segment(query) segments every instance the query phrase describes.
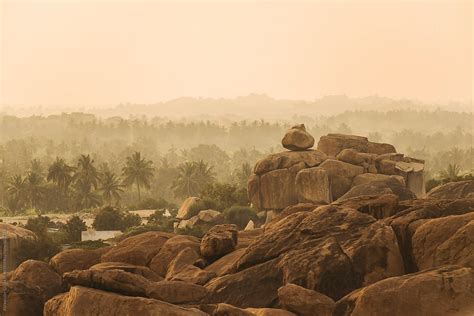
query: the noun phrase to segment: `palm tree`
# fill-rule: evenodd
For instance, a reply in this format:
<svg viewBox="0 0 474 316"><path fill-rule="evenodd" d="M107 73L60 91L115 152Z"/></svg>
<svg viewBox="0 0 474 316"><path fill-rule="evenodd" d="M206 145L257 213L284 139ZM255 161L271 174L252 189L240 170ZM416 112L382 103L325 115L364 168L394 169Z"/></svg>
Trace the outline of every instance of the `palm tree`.
<svg viewBox="0 0 474 316"><path fill-rule="evenodd" d="M126 158L126 165L122 170L122 174L124 178L123 183L128 186L132 186L134 183L137 187L138 195L138 201L140 202L141 198L140 193L140 186L149 189L150 187L150 182L154 175L153 161L142 158L140 152L136 152L130 156Z"/></svg>
<svg viewBox="0 0 474 316"><path fill-rule="evenodd" d="M38 174L33 172L29 172L25 180L26 187L26 191L29 199L31 208L36 208L38 204L38 202L42 197L44 193L43 178L42 176Z"/></svg>
<svg viewBox="0 0 474 316"><path fill-rule="evenodd" d="M86 184L87 183L79 182L75 184L75 198L77 206L78 207L83 209L84 208L89 208L93 207L98 206L101 204L101 200L99 195L95 192L91 190L91 186Z"/></svg>
<svg viewBox="0 0 474 316"><path fill-rule="evenodd" d="M247 162L246 162L242 164L240 169L236 170L236 176L238 185L242 187L246 187L248 179L252 173L252 169L251 165Z"/></svg>
<svg viewBox="0 0 474 316"><path fill-rule="evenodd" d="M173 181L172 186L173 191L177 197L186 197L198 195L202 190L204 188L214 180L214 174L212 168L206 163L202 161L196 162L187 162L183 163L178 166L178 174L177 178Z"/></svg>
<svg viewBox="0 0 474 316"><path fill-rule="evenodd" d="M55 183L58 187L61 192L66 193L68 187L71 182L73 177L74 167L68 165L62 158L56 157L55 162L50 166L48 170L47 181Z"/></svg>
<svg viewBox="0 0 474 316"><path fill-rule="evenodd" d="M9 195L12 197L13 201L17 207L21 207L21 206L27 199L27 187L25 179L20 175L14 175L8 181L6 189Z"/></svg>
<svg viewBox="0 0 474 316"><path fill-rule="evenodd" d="M94 160L88 155L81 155L78 161L77 167L74 175L73 180L75 184L80 186L84 189L89 188L90 191L93 186L95 190L97 189L99 177L99 173L94 165Z"/></svg>
<svg viewBox="0 0 474 316"><path fill-rule="evenodd" d="M99 189L102 191L102 196L109 206L111 205L112 199L116 199L115 200L117 204L121 198L120 196L120 192L124 192L123 186L120 182L120 180L115 174L110 171L105 171L102 175L100 179L101 185Z"/></svg>

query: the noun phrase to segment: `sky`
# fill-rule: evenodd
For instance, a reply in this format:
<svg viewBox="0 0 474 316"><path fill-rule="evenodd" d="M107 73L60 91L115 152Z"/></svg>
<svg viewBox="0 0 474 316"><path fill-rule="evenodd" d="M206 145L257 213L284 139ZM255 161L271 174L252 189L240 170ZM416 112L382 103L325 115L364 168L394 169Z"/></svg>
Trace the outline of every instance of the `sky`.
<svg viewBox="0 0 474 316"><path fill-rule="evenodd" d="M376 95L394 98L409 98L429 102L472 101L473 82L472 78L473 10L471 1L297 1L221 1L217 2L191 1L121 1L103 0L66 1L0 0L0 82L0 104L12 106L108 106L123 103L155 103L181 97L196 97L231 98L252 93L266 94L275 98L312 100L323 96L344 94L353 97Z"/></svg>

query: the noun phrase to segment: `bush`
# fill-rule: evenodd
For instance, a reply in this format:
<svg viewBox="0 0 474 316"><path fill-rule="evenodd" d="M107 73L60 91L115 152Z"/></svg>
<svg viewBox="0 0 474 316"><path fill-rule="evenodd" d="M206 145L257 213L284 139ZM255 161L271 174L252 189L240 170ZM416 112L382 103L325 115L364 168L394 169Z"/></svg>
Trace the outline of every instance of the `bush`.
<svg viewBox="0 0 474 316"><path fill-rule="evenodd" d="M182 228L177 230L177 233L183 235L188 235L193 236L198 238L202 238L206 232L203 227L197 226L193 226L195 227L189 228L190 227Z"/></svg>
<svg viewBox="0 0 474 316"><path fill-rule="evenodd" d="M123 231L130 227L137 226L141 224L141 219L138 215L134 214L128 213L123 212L113 207L108 206L100 210L96 216L92 225L94 229L99 230L119 230Z"/></svg>
<svg viewBox="0 0 474 316"><path fill-rule="evenodd" d="M87 240L89 241L85 241L75 242L71 243L71 248L90 249L96 249L105 247L110 246L110 245L100 240L96 240L92 241L93 240Z"/></svg>
<svg viewBox="0 0 474 316"><path fill-rule="evenodd" d="M235 205L248 205L249 201L247 195L247 190L244 188L239 188L235 185L226 183L214 183L207 186L201 194L201 198L210 200L215 201L216 206L215 207L219 210L223 210Z"/></svg>
<svg viewBox="0 0 474 316"><path fill-rule="evenodd" d="M46 216L39 215L37 216L28 218L25 228L35 233L38 237L46 235L48 227L53 227L54 223L51 222L50 218Z"/></svg>
<svg viewBox="0 0 474 316"><path fill-rule="evenodd" d="M87 226L83 220L81 220L79 216L75 215L76 216L73 216L67 221L65 225L64 230L67 234L67 242L76 242L81 241L81 232L87 230Z"/></svg>
<svg viewBox="0 0 474 316"><path fill-rule="evenodd" d="M223 213L227 223L237 225L239 229L244 229L250 220L256 222L258 218L257 219L256 211L250 207L242 206L232 206Z"/></svg>
<svg viewBox="0 0 474 316"><path fill-rule="evenodd" d="M41 260L47 262L49 261L49 259L61 251L60 243L55 242L52 238L47 235L39 235L38 239L32 240L27 239L22 241L18 250L17 254L19 262L22 262L31 259L37 260Z"/></svg>
<svg viewBox="0 0 474 316"><path fill-rule="evenodd" d="M120 235L119 240L121 240L137 235L147 232L152 231L169 232L173 232L173 228L171 225L171 228L155 223L147 223L149 224L139 226L131 227L121 236Z"/></svg>

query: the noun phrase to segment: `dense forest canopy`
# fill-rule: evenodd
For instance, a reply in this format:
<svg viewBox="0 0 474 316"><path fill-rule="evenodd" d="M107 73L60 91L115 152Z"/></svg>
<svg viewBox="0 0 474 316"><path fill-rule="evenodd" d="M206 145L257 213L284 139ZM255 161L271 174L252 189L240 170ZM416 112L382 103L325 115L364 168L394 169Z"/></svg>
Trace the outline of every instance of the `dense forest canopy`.
<svg viewBox="0 0 474 316"><path fill-rule="evenodd" d="M305 123L308 130L316 138L334 132L367 136L372 141L392 143L400 152L426 160L427 179L439 176L451 165L459 175L473 171L473 156L472 113L437 109L432 111L419 106L415 109L406 108L395 110L377 111L372 109L344 111L333 115L315 115L313 110L304 115L296 113L281 120L265 119L259 117L240 119L234 116L213 116L172 118L163 116L137 115L127 117L115 116L101 116L97 114L79 112L22 117L4 113L0 115L0 190L2 205L7 204L7 188L15 176L28 174L33 170L47 182L48 169L59 159L76 169L81 157L90 157L99 174L108 176L109 185L116 185L124 179L123 170L128 160L138 151L145 162L151 162L150 177L141 192L143 197L163 198L178 204L184 197L176 194L177 188L172 186L175 179L192 168L190 164L204 163L213 180L222 183L228 183L244 188L248 170L259 159L270 153L283 150L280 143L283 134L293 123ZM138 188L131 180L128 190L117 187L124 203L133 203Z"/></svg>

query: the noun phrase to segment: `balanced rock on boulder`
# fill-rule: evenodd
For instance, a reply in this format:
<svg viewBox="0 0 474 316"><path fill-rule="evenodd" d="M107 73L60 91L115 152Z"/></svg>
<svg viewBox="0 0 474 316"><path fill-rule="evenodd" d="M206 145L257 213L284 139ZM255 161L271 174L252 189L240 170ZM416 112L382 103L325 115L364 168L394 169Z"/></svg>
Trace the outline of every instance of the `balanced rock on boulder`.
<svg viewBox="0 0 474 316"><path fill-rule="evenodd" d="M304 124L300 124L292 127L287 131L282 140L282 144L284 148L295 151L305 150L313 147L315 141L313 136L312 136L307 132Z"/></svg>
<svg viewBox="0 0 474 316"><path fill-rule="evenodd" d="M222 256L235 250L237 243L238 234L236 225L230 224L224 224L222 225L217 225L210 229L204 236L201 241L200 250L202 255L209 258L217 258Z"/></svg>

